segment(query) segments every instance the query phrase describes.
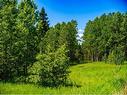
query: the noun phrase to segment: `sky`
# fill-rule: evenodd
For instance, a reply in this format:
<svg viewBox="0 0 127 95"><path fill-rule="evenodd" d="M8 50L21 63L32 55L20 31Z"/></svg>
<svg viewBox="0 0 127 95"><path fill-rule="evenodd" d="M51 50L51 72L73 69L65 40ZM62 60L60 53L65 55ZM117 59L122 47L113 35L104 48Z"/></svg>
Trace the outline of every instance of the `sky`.
<svg viewBox="0 0 127 95"><path fill-rule="evenodd" d="M39 10L43 7L45 8L46 12L47 13L49 18L50 24L52 26L58 23L58 22L62 22L64 21L66 22L72 20L72 19L77 21L78 23L79 36L81 36L86 25L86 24L89 20L93 20L95 17L100 16L104 13L116 12L118 11L122 12L126 12L127 10L127 0L35 0L35 2L37 5Z"/></svg>

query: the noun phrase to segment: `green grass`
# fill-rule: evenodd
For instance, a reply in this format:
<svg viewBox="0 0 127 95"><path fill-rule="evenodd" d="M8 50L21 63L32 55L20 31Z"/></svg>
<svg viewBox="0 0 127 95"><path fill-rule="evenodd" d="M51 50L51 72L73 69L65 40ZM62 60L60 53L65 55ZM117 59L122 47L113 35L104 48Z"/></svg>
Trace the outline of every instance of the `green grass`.
<svg viewBox="0 0 127 95"><path fill-rule="evenodd" d="M96 63L82 64L74 66L73 66L69 69L72 71L69 76L72 81L77 85L78 85L78 87L76 86L65 87L55 88L48 88L40 87L36 85L28 84L22 84L4 83L0 82L0 93L5 94L112 94L118 92L123 88L126 83L127 77L127 65L118 66L113 64L105 64L101 62L94 62Z"/></svg>

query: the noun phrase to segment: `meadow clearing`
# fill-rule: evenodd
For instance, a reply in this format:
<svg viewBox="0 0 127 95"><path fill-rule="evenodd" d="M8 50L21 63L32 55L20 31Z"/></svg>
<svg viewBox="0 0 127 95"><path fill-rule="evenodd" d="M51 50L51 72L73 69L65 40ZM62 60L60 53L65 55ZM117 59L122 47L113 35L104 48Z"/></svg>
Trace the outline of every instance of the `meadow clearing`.
<svg viewBox="0 0 127 95"><path fill-rule="evenodd" d="M110 64L106 64L102 62L95 62L93 63L85 64L81 64L73 66L70 67L71 72L69 76L69 80L75 85L69 85L65 87L62 86L62 87L57 88L43 87L32 84L24 84L18 83L20 84L9 83L5 83L1 82L0 85L0 93L3 94L98 94L96 95L103 94L112 94L116 93L121 92L124 87L126 83L127 77L127 65L120 65Z"/></svg>

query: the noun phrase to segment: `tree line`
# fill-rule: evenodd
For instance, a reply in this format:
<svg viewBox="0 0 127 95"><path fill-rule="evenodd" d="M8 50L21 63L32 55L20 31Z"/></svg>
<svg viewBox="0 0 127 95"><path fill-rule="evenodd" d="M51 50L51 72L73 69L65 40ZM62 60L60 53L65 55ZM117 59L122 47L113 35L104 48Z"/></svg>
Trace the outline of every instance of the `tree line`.
<svg viewBox="0 0 127 95"><path fill-rule="evenodd" d="M102 16L98 17L96 17L93 21L89 21L86 26L85 31L83 36L83 40L84 40L82 44L84 54L84 58L85 60L96 61L105 61L111 63L120 64L124 62L127 58L127 13L123 13L118 12L114 13L104 14Z"/></svg>
<svg viewBox="0 0 127 95"><path fill-rule="evenodd" d="M1 0L0 3L0 80L3 81L22 82L26 82L38 84L42 84L44 86L58 86L67 82L69 73L69 66L75 63L80 63L84 61L105 61L111 63L123 63L123 61L127 59L127 13L116 13L104 14L100 17L95 18L95 20L88 22L84 31L83 40L82 44L79 44L77 39L78 33L77 23L74 19L69 22L65 22L59 23L51 27L49 24L49 20L44 8L39 11L33 0L22 0L19 2L16 0Z"/></svg>
<svg viewBox="0 0 127 95"><path fill-rule="evenodd" d="M70 64L69 63L77 60L78 58L76 53L78 52L77 29L77 22L74 20L71 21L66 23L65 22L56 24L55 26L51 27L49 25L49 20L44 8L42 8L39 12L36 5L33 0L22 0L19 2L16 0L2 0L0 3L0 80L9 81L20 82L18 81L24 82L28 82L39 83L44 85L51 86L55 85L62 84L66 81L68 73L69 73L68 68Z"/></svg>

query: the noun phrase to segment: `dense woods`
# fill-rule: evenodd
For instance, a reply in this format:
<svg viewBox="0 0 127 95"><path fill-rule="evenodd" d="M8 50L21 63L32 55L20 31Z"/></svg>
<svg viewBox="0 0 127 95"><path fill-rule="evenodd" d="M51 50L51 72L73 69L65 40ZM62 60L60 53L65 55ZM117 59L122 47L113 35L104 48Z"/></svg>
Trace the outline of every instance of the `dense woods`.
<svg viewBox="0 0 127 95"><path fill-rule="evenodd" d="M110 63L120 64L124 62L127 58L127 14L118 12L116 13L103 14L102 16L96 18L92 21L88 22L84 31L83 40L82 44L78 43L77 37L78 33L77 23L74 19L69 22L65 22L59 23L51 27L49 25L49 21L48 16L43 7L39 12L34 1L30 0L22 0L19 2L16 0L7 1L9 0L1 0L0 3L0 80L3 81L24 82L37 83L41 84L45 86L57 86L63 84L67 81L69 72L69 66L76 62L77 64L83 61L87 62L88 61L104 61Z"/></svg>
<svg viewBox="0 0 127 95"><path fill-rule="evenodd" d="M76 57L77 48L78 44L77 37L77 22L73 20L69 22L58 23L58 24L52 27L49 27L49 20L46 13L44 8L43 8L39 11L38 11L36 6L32 0L22 0L19 3L15 0L10 1L3 0L0 5L1 9L0 10L0 49L0 80L12 81L17 82L28 82L39 83L44 85L51 86L55 85L62 84L66 81L68 73L69 73L68 69L70 60L71 61L75 61L79 58Z"/></svg>
<svg viewBox="0 0 127 95"><path fill-rule="evenodd" d="M114 13L104 14L100 17L95 18L93 21L89 21L86 26L83 38L84 40L82 45L84 52L84 56L85 60L96 61L106 61L110 63L114 63L118 64L123 63L124 60L127 59L127 15L126 13L122 13L118 12L116 13Z"/></svg>

